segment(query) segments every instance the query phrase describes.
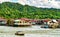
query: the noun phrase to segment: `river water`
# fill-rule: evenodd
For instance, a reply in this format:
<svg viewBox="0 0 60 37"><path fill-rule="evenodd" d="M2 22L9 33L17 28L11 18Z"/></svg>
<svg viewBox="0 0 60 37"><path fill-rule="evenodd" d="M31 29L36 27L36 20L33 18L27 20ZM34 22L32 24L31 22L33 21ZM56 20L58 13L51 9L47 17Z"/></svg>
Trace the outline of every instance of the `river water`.
<svg viewBox="0 0 60 37"><path fill-rule="evenodd" d="M47 29L43 28L40 28L40 26L35 25L37 26L25 27L16 27L4 26L0 26L0 37L60 37L60 29L51 29L45 28ZM19 36L14 34L18 31L22 31L26 33L25 34L24 36Z"/></svg>

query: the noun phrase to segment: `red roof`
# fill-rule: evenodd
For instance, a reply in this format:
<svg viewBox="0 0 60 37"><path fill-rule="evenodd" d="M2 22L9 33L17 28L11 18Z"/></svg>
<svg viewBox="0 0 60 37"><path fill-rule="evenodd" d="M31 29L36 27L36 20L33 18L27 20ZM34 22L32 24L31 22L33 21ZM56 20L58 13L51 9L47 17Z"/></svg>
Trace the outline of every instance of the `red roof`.
<svg viewBox="0 0 60 37"><path fill-rule="evenodd" d="M0 20L5 20L7 19L0 18Z"/></svg>
<svg viewBox="0 0 60 37"><path fill-rule="evenodd" d="M43 20L44 22L48 22L50 20Z"/></svg>
<svg viewBox="0 0 60 37"><path fill-rule="evenodd" d="M29 22L31 20L27 18L22 18L19 20L25 20L23 21Z"/></svg>
<svg viewBox="0 0 60 37"><path fill-rule="evenodd" d="M37 20L31 20L31 22L37 22Z"/></svg>
<svg viewBox="0 0 60 37"><path fill-rule="evenodd" d="M21 20L29 20L26 18L21 18Z"/></svg>

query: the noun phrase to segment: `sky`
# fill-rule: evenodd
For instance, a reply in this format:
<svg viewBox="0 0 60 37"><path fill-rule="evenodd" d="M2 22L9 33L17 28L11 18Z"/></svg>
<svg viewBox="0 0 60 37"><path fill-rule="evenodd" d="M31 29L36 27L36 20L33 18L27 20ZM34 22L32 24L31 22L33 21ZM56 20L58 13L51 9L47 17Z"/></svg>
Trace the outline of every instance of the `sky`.
<svg viewBox="0 0 60 37"><path fill-rule="evenodd" d="M60 0L0 0L0 3L5 2L12 2L19 3L23 5L27 4L28 5L37 7L48 8L60 8Z"/></svg>

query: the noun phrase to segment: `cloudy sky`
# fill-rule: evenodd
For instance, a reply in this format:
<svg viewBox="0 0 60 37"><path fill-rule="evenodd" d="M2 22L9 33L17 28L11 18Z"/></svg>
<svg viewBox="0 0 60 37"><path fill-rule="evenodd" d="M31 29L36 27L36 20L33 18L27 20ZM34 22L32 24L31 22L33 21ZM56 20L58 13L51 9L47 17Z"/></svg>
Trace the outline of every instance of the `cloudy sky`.
<svg viewBox="0 0 60 37"><path fill-rule="evenodd" d="M16 2L21 4L24 5L26 4L32 6L40 7L47 8L52 8L50 7L55 8L60 8L60 0L0 0L0 3L5 2L9 2L7 1L11 2L15 2L16 4Z"/></svg>

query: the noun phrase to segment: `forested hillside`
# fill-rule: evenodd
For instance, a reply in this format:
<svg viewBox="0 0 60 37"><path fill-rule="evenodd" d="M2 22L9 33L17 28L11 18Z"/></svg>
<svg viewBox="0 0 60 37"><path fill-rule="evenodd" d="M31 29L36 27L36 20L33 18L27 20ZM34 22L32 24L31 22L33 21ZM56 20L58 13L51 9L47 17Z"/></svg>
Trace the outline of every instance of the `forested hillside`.
<svg viewBox="0 0 60 37"><path fill-rule="evenodd" d="M36 19L34 18L38 19L51 18L59 19L60 17L60 9L47 8L39 8L31 6L25 5L24 6L18 3L7 2L1 3L0 4L0 17L9 18L24 18L22 17L27 18Z"/></svg>

